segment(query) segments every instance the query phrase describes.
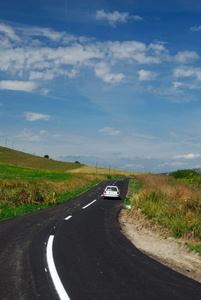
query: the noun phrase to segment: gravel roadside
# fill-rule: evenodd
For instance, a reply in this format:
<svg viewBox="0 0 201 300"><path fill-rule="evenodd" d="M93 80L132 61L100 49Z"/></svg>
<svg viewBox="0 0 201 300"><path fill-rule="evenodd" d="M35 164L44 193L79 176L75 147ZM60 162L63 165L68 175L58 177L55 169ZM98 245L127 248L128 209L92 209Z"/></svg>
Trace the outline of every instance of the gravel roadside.
<svg viewBox="0 0 201 300"><path fill-rule="evenodd" d="M139 210L132 213L132 216L129 214L127 209L122 209L119 215L119 221L121 228L122 232L134 245L134 246L154 259L167 266L201 283L201 256L194 252L189 252L188 248L184 244L184 240L175 239L164 234L163 230L158 227L151 228L141 214Z"/></svg>

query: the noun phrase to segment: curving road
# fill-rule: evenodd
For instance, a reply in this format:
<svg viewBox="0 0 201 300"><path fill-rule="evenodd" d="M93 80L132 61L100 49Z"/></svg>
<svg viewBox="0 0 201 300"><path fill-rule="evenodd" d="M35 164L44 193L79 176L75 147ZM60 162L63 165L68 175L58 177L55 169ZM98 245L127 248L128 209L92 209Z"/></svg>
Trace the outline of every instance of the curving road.
<svg viewBox="0 0 201 300"><path fill-rule="evenodd" d="M86 300L94 299L101 300L106 299L111 300L160 299L201 299L201 284L190 279L164 266L148 257L135 248L126 237L121 234L117 219L117 215L127 191L128 179L116 181L121 191L121 200L103 199L102 194L104 187L113 182L101 183L83 194L60 205L20 217L0 222L0 299L13 300L25 300L40 299L46 300L56 299Z"/></svg>

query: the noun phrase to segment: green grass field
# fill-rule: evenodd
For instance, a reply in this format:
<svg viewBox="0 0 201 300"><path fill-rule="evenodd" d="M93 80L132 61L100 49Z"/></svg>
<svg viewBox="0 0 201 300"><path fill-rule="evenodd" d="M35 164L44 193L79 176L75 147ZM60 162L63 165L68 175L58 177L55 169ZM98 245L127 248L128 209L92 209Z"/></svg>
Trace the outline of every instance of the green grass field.
<svg viewBox="0 0 201 300"><path fill-rule="evenodd" d="M71 173L65 172L67 173L47 170L43 170L16 166L5 164L0 163L0 178L3 179L13 179L34 180L40 180L63 181L71 178L76 175L74 175Z"/></svg>
<svg viewBox="0 0 201 300"><path fill-rule="evenodd" d="M108 175L108 171L104 174L98 174L90 169L90 172L82 172L83 165L76 163L61 162L39 157L10 149L2 147L0 147L0 220L2 220L45 208L49 206L56 205L73 197L88 189L97 183L103 180L107 180L109 175L111 179L113 178L118 178L123 175L114 174ZM80 172L72 172L80 170Z"/></svg>

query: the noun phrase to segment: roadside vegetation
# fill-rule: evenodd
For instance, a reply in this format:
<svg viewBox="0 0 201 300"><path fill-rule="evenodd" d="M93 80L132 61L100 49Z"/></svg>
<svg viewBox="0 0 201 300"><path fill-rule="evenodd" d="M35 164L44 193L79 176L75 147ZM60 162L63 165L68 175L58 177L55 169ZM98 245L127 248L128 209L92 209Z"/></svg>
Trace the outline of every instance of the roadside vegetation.
<svg viewBox="0 0 201 300"><path fill-rule="evenodd" d="M182 170L173 173L169 176L152 174L141 174L135 175L133 179L130 181L129 192L127 198L129 200L132 207L129 211L129 216L131 217L135 215L136 209L144 215L145 223L152 227L158 225L167 230L166 233L176 238L182 238L185 240L185 244L190 249L200 253L201 256L201 178L196 171L188 170Z"/></svg>
<svg viewBox="0 0 201 300"><path fill-rule="evenodd" d="M56 205L69 199L88 189L100 181L105 179L97 176L89 175L81 175L79 174L75 175L68 173L63 173L31 169L19 167L14 167L7 165L0 165L0 170L3 168L2 178L0 178L0 220L2 220L45 208L54 205Z"/></svg>
<svg viewBox="0 0 201 300"><path fill-rule="evenodd" d="M4 164L0 164L0 220L6 219L38 210L61 203L85 191L99 182L105 180L118 178L120 175L105 175L76 173L76 174L51 171L47 170L40 170L13 166Z"/></svg>
<svg viewBox="0 0 201 300"><path fill-rule="evenodd" d="M99 182L105 180L118 178L124 176L113 172L110 173L106 168L105 172L96 172L95 168L88 170L88 173L78 172L73 173L73 170L80 170L84 166L78 162L72 163L56 161L50 159L46 157L47 155L43 158L6 148L0 146L0 220L11 218L20 215L39 210L61 203L85 191Z"/></svg>

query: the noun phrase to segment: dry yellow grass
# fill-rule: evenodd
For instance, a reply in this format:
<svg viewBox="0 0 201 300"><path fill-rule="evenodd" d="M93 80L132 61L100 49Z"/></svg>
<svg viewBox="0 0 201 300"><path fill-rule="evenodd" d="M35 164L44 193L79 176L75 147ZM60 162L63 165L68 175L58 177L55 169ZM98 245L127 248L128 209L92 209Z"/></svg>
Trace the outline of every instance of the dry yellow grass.
<svg viewBox="0 0 201 300"><path fill-rule="evenodd" d="M68 171L71 173L81 173L92 174L96 174L115 175L115 174L122 175L127 177L132 176L138 174L137 172L134 172L122 170L112 169L97 167L97 168L93 166L83 166L78 169L70 170Z"/></svg>
<svg viewBox="0 0 201 300"><path fill-rule="evenodd" d="M174 179L172 176L161 176L154 174L148 174L144 175L140 174L135 176L135 180L142 182L142 188L137 195L133 194L131 197L131 202L133 203L133 207L130 212L140 209L148 218L162 226L168 228L171 232L173 236L178 237L187 236L196 241L201 241L201 203L200 188L199 186L191 185L184 181Z"/></svg>

